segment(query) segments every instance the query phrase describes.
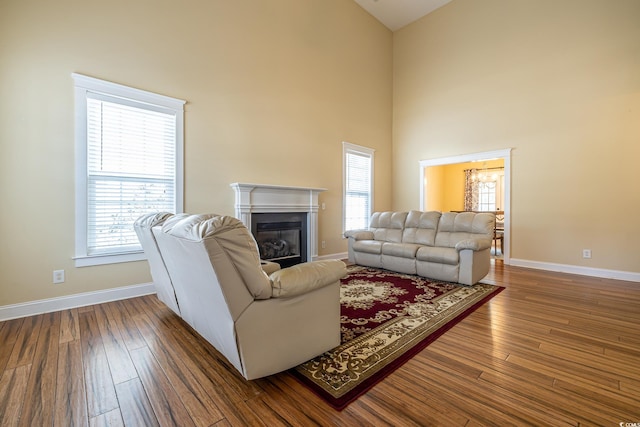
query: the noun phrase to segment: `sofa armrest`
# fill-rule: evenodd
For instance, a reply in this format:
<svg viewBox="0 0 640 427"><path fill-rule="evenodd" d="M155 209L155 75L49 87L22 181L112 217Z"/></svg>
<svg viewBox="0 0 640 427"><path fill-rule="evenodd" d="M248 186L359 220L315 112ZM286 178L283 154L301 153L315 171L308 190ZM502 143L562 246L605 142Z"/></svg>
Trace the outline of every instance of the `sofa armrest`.
<svg viewBox="0 0 640 427"><path fill-rule="evenodd" d="M461 251L465 249L470 249L474 251L478 251L491 248L492 243L491 239L481 238L475 239L468 239L459 241L455 246L455 250Z"/></svg>
<svg viewBox="0 0 640 427"><path fill-rule="evenodd" d="M276 271L269 276L272 284L272 297L277 298L282 298L300 295L336 282L347 274L344 262L337 260L324 260L300 264L287 268Z"/></svg>
<svg viewBox="0 0 640 427"><path fill-rule="evenodd" d="M373 240L374 238L374 234L372 231L366 230L347 230L349 231L345 231L344 236L347 238L352 238L357 241L360 240Z"/></svg>
<svg viewBox="0 0 640 427"><path fill-rule="evenodd" d="M267 261L262 261L261 259L261 267L262 269L268 276L277 271L281 269L280 265L278 263Z"/></svg>

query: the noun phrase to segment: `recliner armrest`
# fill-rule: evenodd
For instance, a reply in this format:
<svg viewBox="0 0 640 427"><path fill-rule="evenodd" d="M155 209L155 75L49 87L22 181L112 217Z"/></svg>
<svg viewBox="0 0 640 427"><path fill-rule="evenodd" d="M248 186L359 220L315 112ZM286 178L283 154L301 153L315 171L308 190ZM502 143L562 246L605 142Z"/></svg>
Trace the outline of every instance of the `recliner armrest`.
<svg viewBox="0 0 640 427"><path fill-rule="evenodd" d="M459 251L466 249L470 249L474 251L477 251L486 249L491 248L492 243L491 239L480 238L476 239L468 239L459 241L455 246L455 249Z"/></svg>
<svg viewBox="0 0 640 427"><path fill-rule="evenodd" d="M311 291L328 285L334 283L339 280L347 274L344 262L337 260L324 260L300 264L276 271L269 276L272 284L272 297L277 298L281 298L290 297L307 293Z"/></svg>
<svg viewBox="0 0 640 427"><path fill-rule="evenodd" d="M357 241L360 240L373 240L374 238L374 234L372 231L366 230L347 230L349 231L345 231L344 236L347 238L352 238Z"/></svg>
<svg viewBox="0 0 640 427"><path fill-rule="evenodd" d="M262 261L261 259L261 267L264 272L268 275L272 274L272 273L281 269L280 265L278 263L267 261Z"/></svg>

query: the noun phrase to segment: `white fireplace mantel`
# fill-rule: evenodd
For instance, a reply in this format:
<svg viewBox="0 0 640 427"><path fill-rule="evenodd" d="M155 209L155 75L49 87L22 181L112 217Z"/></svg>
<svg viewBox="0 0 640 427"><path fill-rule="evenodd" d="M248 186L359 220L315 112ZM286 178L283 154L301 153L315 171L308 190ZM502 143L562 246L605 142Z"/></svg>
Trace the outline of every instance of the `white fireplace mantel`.
<svg viewBox="0 0 640 427"><path fill-rule="evenodd" d="M318 255L318 194L327 190L323 188L314 188L242 183L233 183L229 185L235 190L235 216L242 221L249 230L251 230L251 213L260 213L307 212L307 252L309 260L315 260Z"/></svg>

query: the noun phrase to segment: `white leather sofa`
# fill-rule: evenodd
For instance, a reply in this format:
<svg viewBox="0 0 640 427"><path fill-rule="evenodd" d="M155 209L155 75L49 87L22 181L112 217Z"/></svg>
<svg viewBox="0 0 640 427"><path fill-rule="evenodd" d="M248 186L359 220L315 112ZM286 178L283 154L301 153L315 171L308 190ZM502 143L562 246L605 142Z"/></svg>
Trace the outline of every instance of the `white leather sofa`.
<svg viewBox="0 0 640 427"><path fill-rule="evenodd" d="M215 215L156 214L143 216L136 221L135 228L148 258L152 275L159 296L170 308L173 303L170 286L173 290L176 308L171 308L209 342L247 379L263 377L294 367L340 344L340 279L346 275L345 263L338 260L316 261L281 269L276 265L275 270L268 276L262 267L255 239L240 220L232 217ZM266 268L273 270L271 262Z"/></svg>
<svg viewBox="0 0 640 427"><path fill-rule="evenodd" d="M137 219L134 224L134 228L147 257L152 278L158 299L179 315L181 315L174 288L161 255L154 235L152 231L153 227L160 226L169 218L174 215L170 213L159 213L145 215Z"/></svg>
<svg viewBox="0 0 640 427"><path fill-rule="evenodd" d="M369 230L347 230L349 261L361 265L374 267L446 281L470 285L477 283L488 273L490 266L490 252L495 221L494 214L466 212L459 213L430 211L431 212L412 211L408 212L377 212L372 215Z"/></svg>

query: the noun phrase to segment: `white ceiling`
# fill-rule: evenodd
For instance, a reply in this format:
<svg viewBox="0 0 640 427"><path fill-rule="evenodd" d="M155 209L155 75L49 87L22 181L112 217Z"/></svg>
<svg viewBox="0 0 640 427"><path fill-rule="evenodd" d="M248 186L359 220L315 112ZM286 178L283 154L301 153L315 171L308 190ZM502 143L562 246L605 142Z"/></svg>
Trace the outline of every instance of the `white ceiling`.
<svg viewBox="0 0 640 427"><path fill-rule="evenodd" d="M420 18L451 1L452 0L353 0L357 3L391 30L395 31Z"/></svg>

